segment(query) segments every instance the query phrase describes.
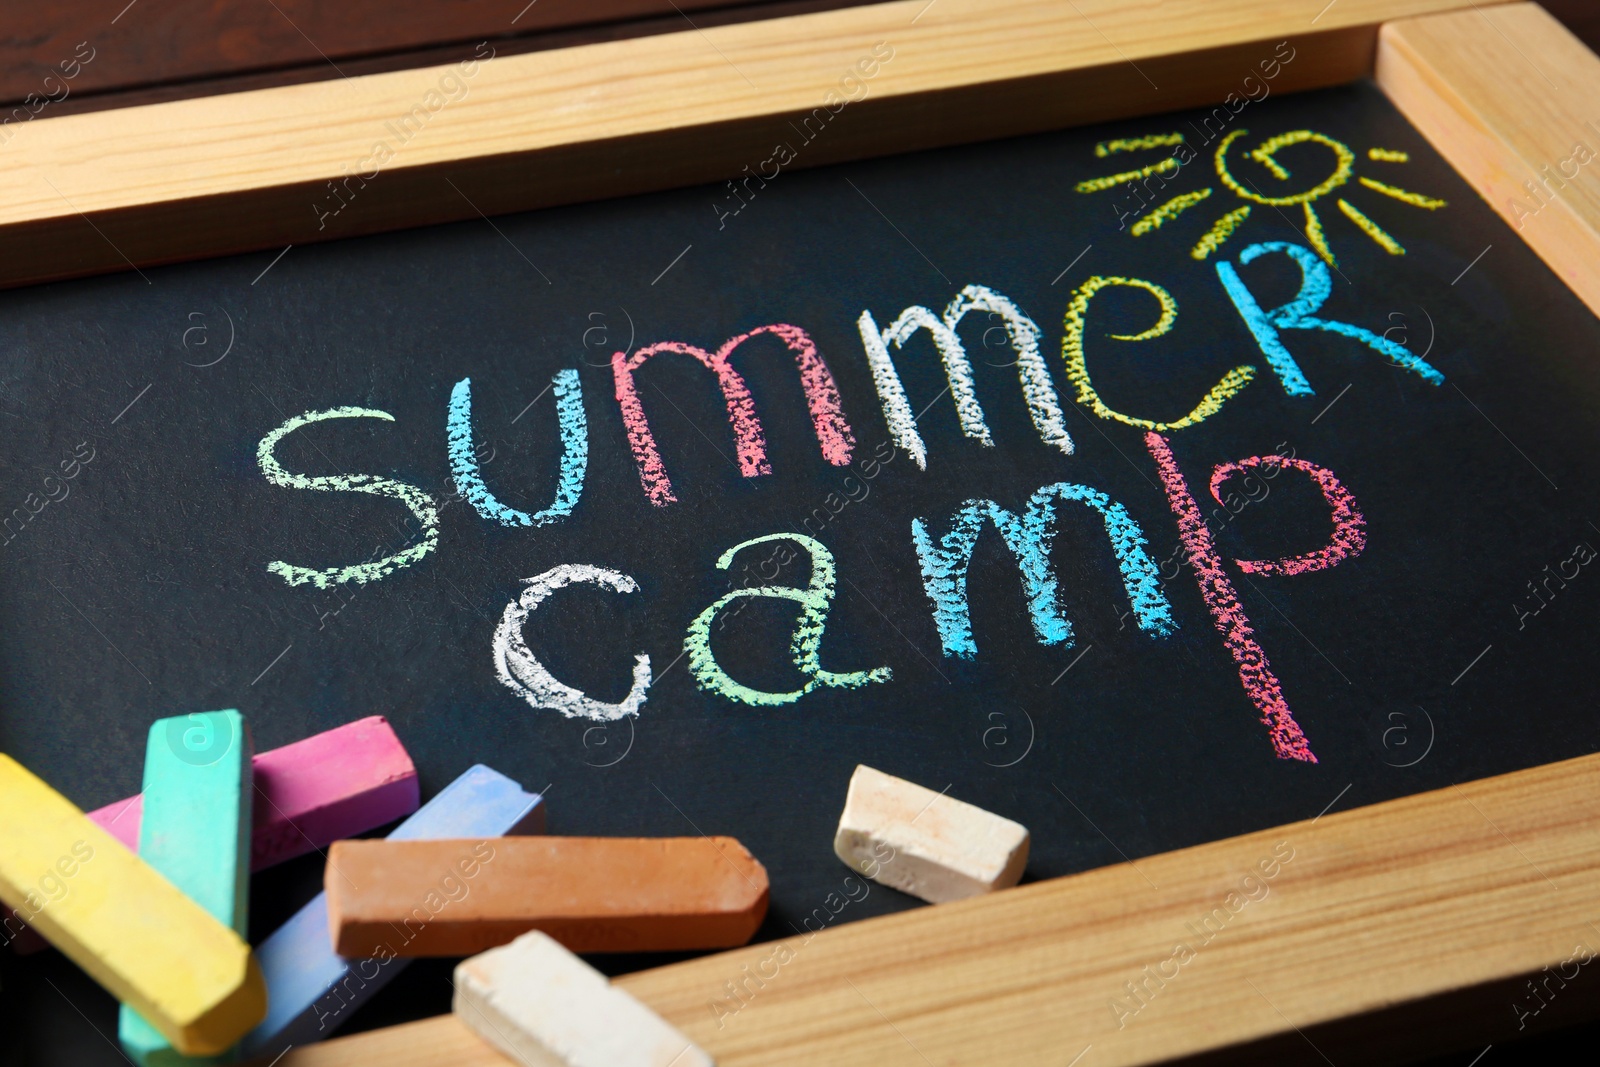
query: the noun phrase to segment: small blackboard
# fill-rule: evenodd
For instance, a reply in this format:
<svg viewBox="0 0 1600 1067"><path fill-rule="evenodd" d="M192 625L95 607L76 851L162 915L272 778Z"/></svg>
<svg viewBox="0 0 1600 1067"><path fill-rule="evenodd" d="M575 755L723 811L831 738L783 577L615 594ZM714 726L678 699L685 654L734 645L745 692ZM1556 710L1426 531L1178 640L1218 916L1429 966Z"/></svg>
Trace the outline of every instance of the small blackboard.
<svg viewBox="0 0 1600 1067"><path fill-rule="evenodd" d="M1600 483L1600 324L1369 84L1182 114L600 203L20 290L0 295L0 409L9 433L0 468L0 746L88 809L137 791L147 723L182 711L240 707L264 750L369 714L388 715L420 767L426 796L475 761L546 792L556 834L737 835L769 868L773 892L766 936L918 906L886 888L831 910L846 874L830 843L851 768L864 762L1024 822L1034 834L1028 878L1047 878L1596 750L1593 578ZM111 1034L114 1004L60 958L3 961L2 1028L27 1063L120 1063L74 1012ZM350 1025L359 1028L449 1009L443 964L418 965ZM257 880L253 934L261 937L315 891L321 862L313 857Z"/></svg>

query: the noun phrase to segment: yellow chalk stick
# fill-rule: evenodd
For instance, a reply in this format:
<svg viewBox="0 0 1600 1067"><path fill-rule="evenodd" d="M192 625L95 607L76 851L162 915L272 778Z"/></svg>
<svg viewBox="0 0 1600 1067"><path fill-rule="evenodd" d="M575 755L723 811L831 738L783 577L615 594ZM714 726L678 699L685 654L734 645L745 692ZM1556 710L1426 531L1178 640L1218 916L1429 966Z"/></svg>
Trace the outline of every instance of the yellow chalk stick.
<svg viewBox="0 0 1600 1067"><path fill-rule="evenodd" d="M248 944L95 824L66 799L11 758L0 753L0 899L118 999L134 1008L185 1055L214 1055L225 1051L265 1017L267 991Z"/></svg>

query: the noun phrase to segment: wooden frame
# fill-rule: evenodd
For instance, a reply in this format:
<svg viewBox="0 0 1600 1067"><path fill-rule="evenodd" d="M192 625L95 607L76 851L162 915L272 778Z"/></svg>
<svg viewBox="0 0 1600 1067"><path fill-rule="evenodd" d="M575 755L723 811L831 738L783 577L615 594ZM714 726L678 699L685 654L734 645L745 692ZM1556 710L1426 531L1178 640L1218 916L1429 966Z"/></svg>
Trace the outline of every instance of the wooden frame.
<svg viewBox="0 0 1600 1067"><path fill-rule="evenodd" d="M1378 83L1411 122L1594 312L1600 309L1600 182L1570 179L1581 172L1573 154L1577 144L1600 152L1600 109L1595 106L1600 85L1600 59L1530 3L1500 11L1414 20L1387 25L1381 34L1375 73Z"/></svg>
<svg viewBox="0 0 1600 1067"><path fill-rule="evenodd" d="M1591 756L1318 818L965 901L867 920L787 940L795 955L761 988L745 976L774 974L774 945L757 945L617 979L715 1056L720 1067L967 1064L1137 1065L1227 1048L1219 1063L1391 1063L1441 1050L1441 1042L1488 1043L1516 1030L1512 1005L1528 997L1521 978L1570 960L1577 942L1600 947L1600 847L1600 756ZM449 1016L291 1050L278 1067L505 1067L505 1059ZM1288 854L1260 905L1246 908L1163 987L1147 975L1165 966L1186 926L1213 912L1261 862ZM710 1004L724 999L728 982L746 982L754 995L720 1029ZM1129 981L1154 992L1147 1005L1119 1029L1110 1001L1130 1003ZM1552 1001L1566 1019L1594 997L1578 992Z"/></svg>
<svg viewBox="0 0 1600 1067"><path fill-rule="evenodd" d="M1471 7L1472 0L1141 0L903 0L897 2L516 56L478 67L466 99L444 107L386 163L373 167L375 142L437 89L448 67L403 71L28 122L0 146L0 287L473 217L723 179L759 162L882 40L896 50L859 101L843 109L795 163L804 167L1219 102L1252 70L1264 43L1288 40L1298 53L1272 84L1279 93L1336 84L1370 75L1381 21ZM350 209L319 218L317 206L340 194L329 183L339 183Z"/></svg>
<svg viewBox="0 0 1600 1067"><path fill-rule="evenodd" d="M799 163L812 165L1219 102L1270 44L1288 39L1300 54L1274 86L1287 92L1373 76L1413 123L1579 295L1600 313L1600 197L1593 182L1550 183L1531 218L1516 210L1583 139L1600 143L1600 61L1532 3L1485 7L1468 0L1170 0L1162 5L1122 0L912 0L521 56L480 65L467 96L437 112L423 136L350 190L349 210L319 221L311 206L369 157L376 130L410 111L439 82L441 67L30 122L0 148L0 285L16 285L727 178L763 155L777 130L821 105L828 89L880 40L896 54ZM1215 1053L1230 1062L1329 1059L1360 1040L1360 1062L1378 1062L1513 1031L1521 981L1572 960L1576 945L1599 945L1600 754L1350 811L969 901L844 925L803 942L732 1018L711 1011L730 983L772 973L772 945L758 945L618 979L726 1064L1142 1064ZM290 1051L280 1067L491 1065L505 1062L448 1016ZM1213 911L1243 876L1277 860L1269 904L1247 910L1175 977L1148 977L1172 952L1173 931ZM1136 1017L1119 1019L1111 1004L1131 981L1151 992ZM1535 1020L1546 1025L1594 1001L1575 993Z"/></svg>
<svg viewBox="0 0 1600 1067"><path fill-rule="evenodd" d="M873 0L536 0L349 0L333 5L308 0L173 0L129 8L124 19L93 0L65 0L48 6L13 4L0 43L0 119L26 120L29 111L46 105L50 117L449 64L470 56L476 43L490 41L501 56L682 31L687 25L703 28L859 5ZM64 57L92 56L92 61L62 66Z"/></svg>

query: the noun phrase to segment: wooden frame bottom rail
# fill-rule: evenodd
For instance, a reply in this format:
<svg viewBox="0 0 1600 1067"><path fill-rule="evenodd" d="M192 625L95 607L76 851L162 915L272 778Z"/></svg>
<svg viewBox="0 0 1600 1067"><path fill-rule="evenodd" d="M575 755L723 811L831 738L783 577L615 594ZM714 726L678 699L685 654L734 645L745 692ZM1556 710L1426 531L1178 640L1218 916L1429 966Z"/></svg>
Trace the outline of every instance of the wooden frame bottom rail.
<svg viewBox="0 0 1600 1067"><path fill-rule="evenodd" d="M1225 1048L1227 1062L1314 1060L1359 1041L1361 1063L1394 1061L1427 1049L1509 1039L1519 1026L1573 1019L1600 1002L1581 988L1560 997L1561 979L1550 979L1547 1011L1518 1017L1536 1005L1521 984L1545 967L1572 980L1585 952L1600 952L1600 859L1600 755L1593 755L1296 823L961 902L874 919L635 974L616 980L713 1054L721 1066L990 1064L1098 1067L1155 1063ZM503 1067L504 1060L448 1016L292 1050L279 1067ZM742 1001L728 1000L730 982L746 986Z"/></svg>

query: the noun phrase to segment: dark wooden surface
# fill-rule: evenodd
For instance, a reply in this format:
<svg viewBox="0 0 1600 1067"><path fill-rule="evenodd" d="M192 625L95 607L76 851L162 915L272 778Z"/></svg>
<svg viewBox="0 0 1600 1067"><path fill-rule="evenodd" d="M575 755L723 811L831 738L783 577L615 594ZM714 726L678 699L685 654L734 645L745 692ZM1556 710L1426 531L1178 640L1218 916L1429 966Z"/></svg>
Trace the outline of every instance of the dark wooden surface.
<svg viewBox="0 0 1600 1067"><path fill-rule="evenodd" d="M0 108L34 107L40 117L452 62L464 57L478 41L490 40L500 55L854 5L866 0L533 0L348 0L335 4L303 0L71 0L46 4L22 0L0 0ZM1544 0L1544 6L1594 49L1600 52L1600 3L1595 0Z"/></svg>
<svg viewBox="0 0 1600 1067"><path fill-rule="evenodd" d="M360 0L326 4L315 0L79 0L48 4L11 0L0 6L6 36L0 60L0 97L10 102L34 91L79 42L87 40L99 54L75 81L79 92L93 93L273 69L324 66L350 59L428 48L441 44L621 21L729 5L728 0L519 0Z"/></svg>
<svg viewBox="0 0 1600 1067"><path fill-rule="evenodd" d="M1561 21L1593 50L1600 51L1600 3L1595 0L1542 0L1542 6Z"/></svg>
<svg viewBox="0 0 1600 1067"><path fill-rule="evenodd" d="M346 0L336 4L309 0L115 0L69 0L52 4L0 0L0 109L31 104L39 117L454 62L471 54L476 43L489 39L500 55L848 6L864 0L533 0Z"/></svg>

